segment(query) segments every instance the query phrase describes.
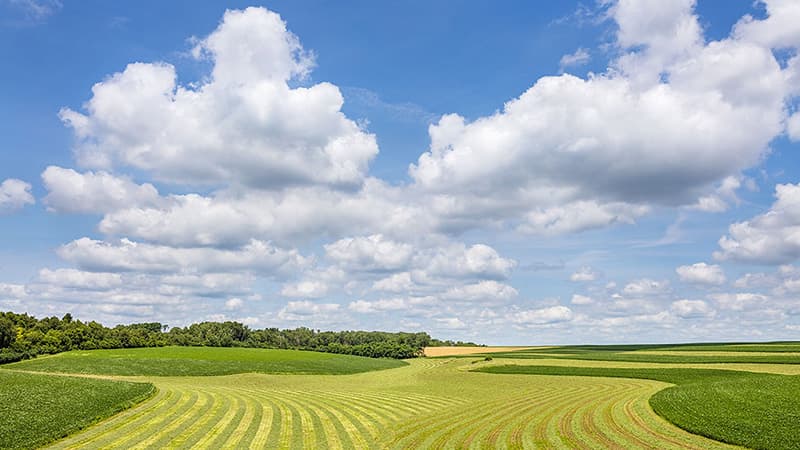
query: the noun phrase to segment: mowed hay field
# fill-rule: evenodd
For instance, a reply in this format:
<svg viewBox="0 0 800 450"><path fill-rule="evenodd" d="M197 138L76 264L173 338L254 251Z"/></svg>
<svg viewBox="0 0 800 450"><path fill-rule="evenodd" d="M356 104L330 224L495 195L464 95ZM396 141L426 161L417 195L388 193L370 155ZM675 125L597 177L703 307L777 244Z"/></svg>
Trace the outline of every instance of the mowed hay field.
<svg viewBox="0 0 800 450"><path fill-rule="evenodd" d="M243 373L217 376L109 376L114 380L143 381L155 384L158 393L142 403L85 430L53 444L52 448L625 448L735 448L681 429L655 413L649 399L674 383L645 379L611 377L609 373L559 374L513 373L499 374L474 371L513 365L544 367L555 361L567 367L630 367L658 369L695 367L699 364L653 363L553 358L532 359L530 348L524 358L516 358L515 351L487 362L478 356L415 359L400 367L344 375ZM761 372L800 373L800 366L781 360L780 364L761 364ZM751 370L757 363L708 364L730 370ZM745 353L744 361L757 355ZM688 408L688 414L703 414ZM25 364L4 366L22 368ZM210 349L221 353L229 349ZM628 350L613 353L636 353Z"/></svg>

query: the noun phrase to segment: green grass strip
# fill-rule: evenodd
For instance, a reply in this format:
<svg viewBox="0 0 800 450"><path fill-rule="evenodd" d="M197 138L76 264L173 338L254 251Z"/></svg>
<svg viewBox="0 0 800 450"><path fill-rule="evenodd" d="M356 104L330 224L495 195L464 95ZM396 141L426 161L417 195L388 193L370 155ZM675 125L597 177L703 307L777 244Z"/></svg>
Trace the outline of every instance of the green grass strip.
<svg viewBox="0 0 800 450"><path fill-rule="evenodd" d="M634 369L506 365L485 367L475 370L484 373L606 377L650 379L677 385L657 392L650 399L650 404L655 412L676 425L690 432L727 443L760 449L800 449L800 434L797 430L800 423L800 404L797 400L797 395L800 391L800 377L713 369Z"/></svg>

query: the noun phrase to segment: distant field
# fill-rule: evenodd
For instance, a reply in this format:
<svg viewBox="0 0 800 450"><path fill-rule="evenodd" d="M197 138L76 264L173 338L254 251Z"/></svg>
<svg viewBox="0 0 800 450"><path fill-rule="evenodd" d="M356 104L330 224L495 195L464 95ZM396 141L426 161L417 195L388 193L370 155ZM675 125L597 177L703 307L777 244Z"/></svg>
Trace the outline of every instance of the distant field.
<svg viewBox="0 0 800 450"><path fill-rule="evenodd" d="M439 347L425 347L424 352L425 356L430 357L450 356L459 355L468 355L501 352L509 352L513 351L537 348L545 348L543 347L515 347L511 346L499 347L475 347L453 346L441 346Z"/></svg>
<svg viewBox="0 0 800 450"><path fill-rule="evenodd" d="M131 376L196 376L225 375L241 373L346 374L401 367L408 364L402 361L387 359L377 359L328 353L288 350L240 348L186 347L161 347L111 350L74 351L10 364L5 368L33 371L67 373Z"/></svg>
<svg viewBox="0 0 800 450"><path fill-rule="evenodd" d="M331 362L308 351L292 355L268 352L274 366L284 366L283 373L243 373L220 376L174 376L175 369L153 370L163 360L179 365L200 357L205 374L219 373L261 362L254 354L216 351L221 349L143 349L139 352L78 352L3 367L20 369L35 362L50 370L131 373L144 369L152 374L131 379L151 381L158 389L157 395L135 407L55 443L52 448L211 448L234 447L285 448L633 448L684 449L736 448L698 433L758 448L798 448L794 433L799 417L795 398L800 389L800 377L748 372L800 373L800 366L791 363L767 364L734 362L723 364L660 362L663 356L684 357L686 352L697 351L695 356L713 359L717 353L741 353L741 361L781 353L792 358L794 343L779 343L780 351L760 343L756 352L704 345L688 351L686 346L658 346L527 348L523 350L493 353L491 362L478 355L414 359L394 368L386 368L374 359L376 371L345 374L331 371ZM634 353L636 362L618 360Z"/></svg>
<svg viewBox="0 0 800 450"><path fill-rule="evenodd" d="M0 371L0 448L32 448L48 443L112 415L151 395L154 391L153 385L145 383L133 383L72 377L25 374L6 371Z"/></svg>

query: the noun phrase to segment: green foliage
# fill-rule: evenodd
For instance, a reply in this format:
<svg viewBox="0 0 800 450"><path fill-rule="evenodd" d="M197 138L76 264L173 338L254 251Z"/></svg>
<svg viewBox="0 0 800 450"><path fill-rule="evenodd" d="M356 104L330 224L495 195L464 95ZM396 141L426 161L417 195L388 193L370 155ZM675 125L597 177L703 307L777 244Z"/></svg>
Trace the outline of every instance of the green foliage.
<svg viewBox="0 0 800 450"><path fill-rule="evenodd" d="M458 341L446 340L432 339L427 346L432 347L485 347L485 345L481 345L471 342Z"/></svg>
<svg viewBox="0 0 800 450"><path fill-rule="evenodd" d="M52 376L16 373L0 370L0 448L35 448L99 421L135 404L151 395L154 391L153 384L121 382L61 376Z"/></svg>
<svg viewBox="0 0 800 450"><path fill-rule="evenodd" d="M16 328L11 320L4 317L0 317L0 348L7 348L15 341L16 337Z"/></svg>
<svg viewBox="0 0 800 450"><path fill-rule="evenodd" d="M421 356L424 347L433 341L427 333L394 333L371 331L343 331L337 332L313 330L305 327L282 330L275 328L252 330L239 322L205 322L193 324L184 328L176 327L166 332L167 326L157 322L123 325L107 328L94 321L85 323L73 319L69 313L61 319L49 317L38 320L30 315L0 312L0 345L0 364L25 359L42 354L51 354L72 350L79 350L157 347L169 345L190 346L269 348L284 349L309 350L370 357L403 359Z"/></svg>
<svg viewBox="0 0 800 450"><path fill-rule="evenodd" d="M196 347L161 347L129 349L82 351L71 351L48 357L19 362L4 367L12 369L47 372L109 375L141 376L206 376L256 372L278 374L350 374L406 366L405 362L388 359L374 359L355 356L305 351L265 349Z"/></svg>
<svg viewBox="0 0 800 450"><path fill-rule="evenodd" d="M659 415L690 432L728 443L754 448L775 449L800 449L800 434L796 431L800 418L800 404L795 400L800 388L800 377L727 370L670 368L666 369L631 369L615 368L507 365L479 368L474 371L501 374L526 374L650 379L677 385L658 392L650 398L650 404Z"/></svg>

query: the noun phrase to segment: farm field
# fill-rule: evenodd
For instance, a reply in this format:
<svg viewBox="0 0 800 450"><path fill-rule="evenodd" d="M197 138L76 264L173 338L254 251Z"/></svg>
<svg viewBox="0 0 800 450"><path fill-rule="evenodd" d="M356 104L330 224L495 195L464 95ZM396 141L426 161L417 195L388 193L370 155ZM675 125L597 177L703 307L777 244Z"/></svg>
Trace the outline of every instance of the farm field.
<svg viewBox="0 0 800 450"><path fill-rule="evenodd" d="M680 428L659 415L659 401L683 415L681 426L701 434L720 423L703 423L702 417L720 418L703 409L709 391L701 385L718 383L713 393L736 404L722 429L736 427L736 419L748 423L744 436L720 436L741 444L759 447L759 441L742 442L756 430L768 404L780 405L768 411L775 423L796 423L798 411L792 400L797 389L800 364L787 362L758 364L750 361L759 351L772 352L767 345L755 352L742 352L742 361L705 364L637 360L647 349L610 348L581 350L578 355L594 354L595 359L570 359L560 356L577 350L569 347L524 350L493 354L489 362L482 355L415 359L397 368L339 375L242 373L217 376L135 376L101 375L115 380L146 381L156 386L158 393L140 404L87 429L54 443L51 448L210 448L235 447L280 448L735 448ZM770 443L769 448L795 448L785 433L793 427L764 428L759 433ZM38 366L51 357L2 367L7 369L54 370L54 363ZM203 349L224 362L230 359L223 349ZM68 370L72 356L60 358L58 372ZM732 353L722 345L697 351ZM113 352L91 357L112 360ZM626 354L634 354L636 361L619 360ZM537 351L546 352L539 358L529 357ZM98 373L108 367L98 363ZM761 403L753 399L768 394ZM90 372L90 364L79 368ZM154 353L152 360L164 357ZM148 360L146 352L139 359Z"/></svg>

